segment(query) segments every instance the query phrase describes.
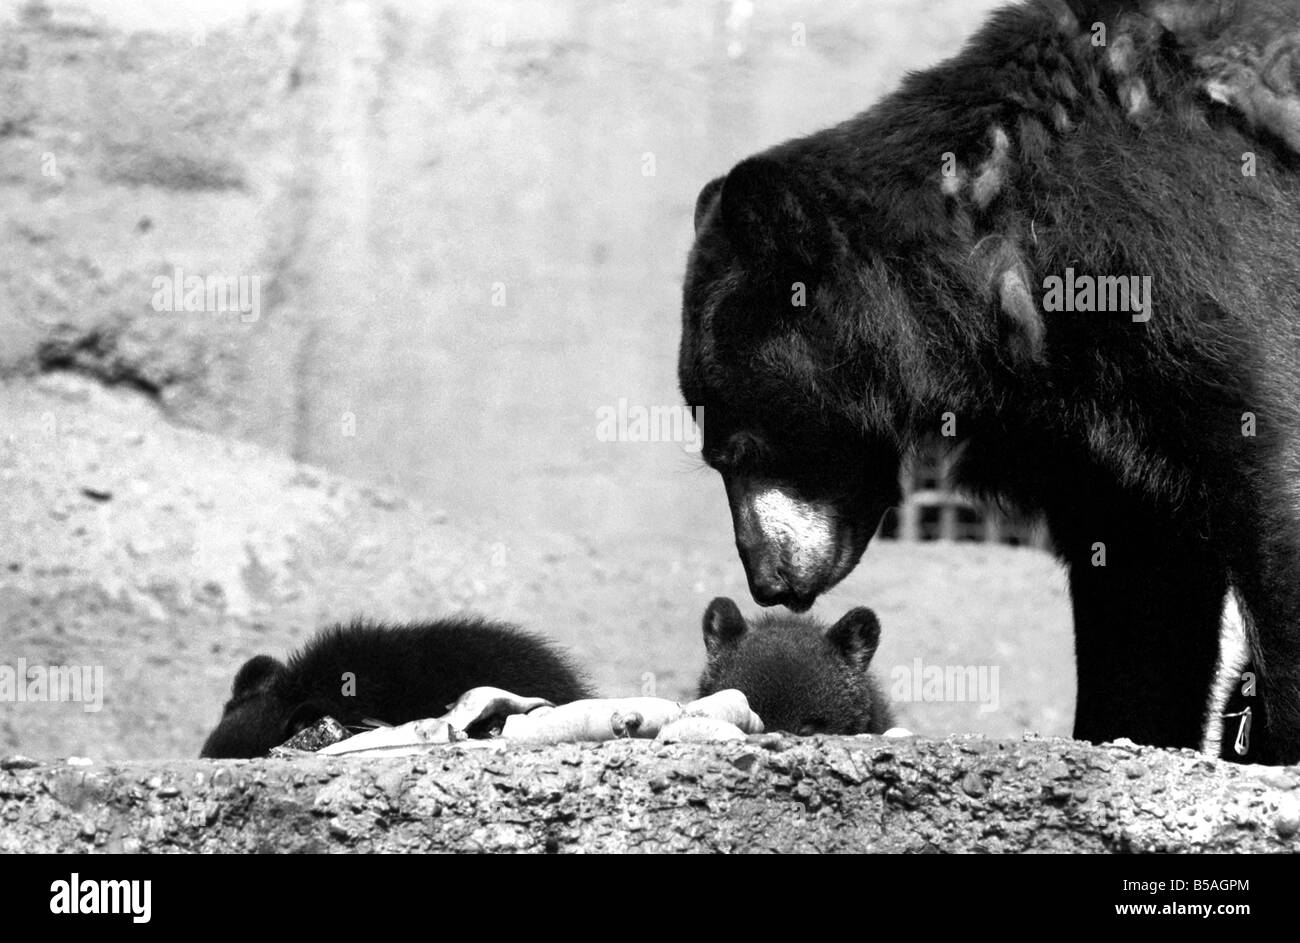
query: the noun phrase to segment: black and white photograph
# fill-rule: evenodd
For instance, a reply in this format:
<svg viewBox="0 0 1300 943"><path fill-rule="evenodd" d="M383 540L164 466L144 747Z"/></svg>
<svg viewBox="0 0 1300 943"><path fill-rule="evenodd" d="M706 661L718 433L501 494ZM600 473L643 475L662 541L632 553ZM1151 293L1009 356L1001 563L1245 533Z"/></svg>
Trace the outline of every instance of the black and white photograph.
<svg viewBox="0 0 1300 943"><path fill-rule="evenodd" d="M165 906L164 867L86 855L377 854L1047 854L1113 861L1075 903L1118 924L1148 916L1241 928L1261 887L1234 859L1116 871L1115 856L1300 853L1300 1L1262 0L0 0L0 852L44 858L31 913L143 925Z"/></svg>

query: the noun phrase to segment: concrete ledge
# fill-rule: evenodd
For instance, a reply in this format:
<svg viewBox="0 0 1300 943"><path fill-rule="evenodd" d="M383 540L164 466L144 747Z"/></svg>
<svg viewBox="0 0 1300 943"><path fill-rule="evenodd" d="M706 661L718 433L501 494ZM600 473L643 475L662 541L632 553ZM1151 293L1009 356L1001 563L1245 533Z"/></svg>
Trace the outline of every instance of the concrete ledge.
<svg viewBox="0 0 1300 943"><path fill-rule="evenodd" d="M1242 767L1210 760L1189 751L1173 752L1115 744L1098 747L1071 741L889 740L874 737L797 740L769 735L729 744L703 745L628 741L535 748L446 749L428 756L358 762L316 757L246 761L160 761L88 766L8 758L0 763L1 850L8 852L167 852L656 851L1222 852L1300 851L1300 768Z"/></svg>

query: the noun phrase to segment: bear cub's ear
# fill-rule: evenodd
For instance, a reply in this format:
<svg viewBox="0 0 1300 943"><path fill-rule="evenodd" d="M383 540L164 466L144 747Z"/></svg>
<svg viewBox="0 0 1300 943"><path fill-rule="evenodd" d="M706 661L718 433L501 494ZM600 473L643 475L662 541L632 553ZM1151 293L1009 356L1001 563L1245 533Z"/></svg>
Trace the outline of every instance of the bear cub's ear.
<svg viewBox="0 0 1300 943"><path fill-rule="evenodd" d="M285 665L273 657L266 655L258 655L248 660L239 670L234 680L232 688L232 697L238 699L251 695L269 686L276 676L285 669Z"/></svg>
<svg viewBox="0 0 1300 943"><path fill-rule="evenodd" d="M707 653L711 657L724 648L734 645L748 629L745 619L732 599L725 597L717 597L710 603L703 617L703 633Z"/></svg>
<svg viewBox="0 0 1300 943"><path fill-rule="evenodd" d="M721 197L722 220L727 236L752 260L774 268L815 266L829 258L832 246L831 224L815 194L787 168L775 160L759 156L747 159L733 168L722 184Z"/></svg>
<svg viewBox="0 0 1300 943"><path fill-rule="evenodd" d="M878 646L881 628L877 617L871 609L864 607L856 607L848 612L837 622L826 631L825 637L845 660L856 666L865 667L871 662Z"/></svg>

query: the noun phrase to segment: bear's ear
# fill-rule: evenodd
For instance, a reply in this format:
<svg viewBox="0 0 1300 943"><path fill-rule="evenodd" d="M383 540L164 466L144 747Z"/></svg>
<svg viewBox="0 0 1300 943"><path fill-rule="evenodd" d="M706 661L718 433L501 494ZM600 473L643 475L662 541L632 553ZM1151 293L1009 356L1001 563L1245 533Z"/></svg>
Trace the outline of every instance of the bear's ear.
<svg viewBox="0 0 1300 943"><path fill-rule="evenodd" d="M232 686L232 697L237 698L245 697L267 687L278 674L285 669L284 664L269 655L258 655L248 660L237 673Z"/></svg>
<svg viewBox="0 0 1300 943"><path fill-rule="evenodd" d="M694 230L698 234L705 217L716 202L719 193L726 179L725 177L717 177L704 186L697 197L694 213Z"/></svg>
<svg viewBox="0 0 1300 943"><path fill-rule="evenodd" d="M703 617L703 632L706 650L710 658L724 648L733 645L747 630L747 623L733 600L726 597L717 597L710 603Z"/></svg>
<svg viewBox="0 0 1300 943"><path fill-rule="evenodd" d="M741 162L727 176L722 185L721 198L722 220L728 236L751 259L773 267L792 263L807 266L821 262L830 255L832 242L830 224L817 199L788 169L770 158L754 157Z"/></svg>
<svg viewBox="0 0 1300 943"><path fill-rule="evenodd" d="M874 612L868 608L856 607L847 613L827 631L825 637L847 662L865 668L874 656L879 642L880 634L880 624Z"/></svg>

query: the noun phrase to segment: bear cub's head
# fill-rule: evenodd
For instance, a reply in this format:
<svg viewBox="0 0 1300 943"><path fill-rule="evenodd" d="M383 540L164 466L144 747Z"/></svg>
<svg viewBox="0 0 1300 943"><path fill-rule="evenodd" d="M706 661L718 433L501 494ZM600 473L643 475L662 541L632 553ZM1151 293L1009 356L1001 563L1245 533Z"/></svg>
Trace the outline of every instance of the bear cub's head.
<svg viewBox="0 0 1300 943"><path fill-rule="evenodd" d="M328 710L312 703L289 703L279 691L280 684L289 670L284 663L269 655L258 655L248 660L237 673L233 683L231 696L224 708L221 721L205 741L200 756L204 758L249 758L263 755L317 720Z"/></svg>
<svg viewBox="0 0 1300 943"><path fill-rule="evenodd" d="M703 632L708 662L699 682L699 697L733 688L742 691L767 728L801 735L882 733L894 725L890 709L869 668L880 638L880 623L871 609L855 607L828 629L811 617L767 612L748 622L731 598L719 597L710 604L703 617Z"/></svg>

